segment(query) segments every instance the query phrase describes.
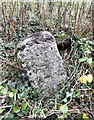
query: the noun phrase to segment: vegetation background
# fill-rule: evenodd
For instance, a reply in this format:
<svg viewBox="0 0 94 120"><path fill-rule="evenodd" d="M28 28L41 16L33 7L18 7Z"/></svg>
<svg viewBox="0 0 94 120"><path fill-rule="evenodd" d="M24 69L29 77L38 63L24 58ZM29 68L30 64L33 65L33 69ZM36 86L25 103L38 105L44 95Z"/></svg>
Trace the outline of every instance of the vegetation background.
<svg viewBox="0 0 94 120"><path fill-rule="evenodd" d="M37 2L19 2L21 1L15 2L0 2L0 63L1 61L0 68L0 82L0 120L7 119L11 120L31 118L39 119L40 118L46 119L53 120L61 118L68 119L90 119L94 118L94 78L93 80L94 74L94 16L94 1L69 1L71 0L63 1L58 1L54 2L44 0L44 1L35 0ZM53 90L53 95L46 98L41 95L41 91L31 86L24 70L17 60L16 55L16 47L18 42L21 38L38 31L42 31L45 30L50 31L54 36L58 44L60 42L66 41L67 39L71 39L71 50L65 49L61 51L62 58L64 61L65 68L68 76L65 82L65 88L60 85L60 89Z"/></svg>

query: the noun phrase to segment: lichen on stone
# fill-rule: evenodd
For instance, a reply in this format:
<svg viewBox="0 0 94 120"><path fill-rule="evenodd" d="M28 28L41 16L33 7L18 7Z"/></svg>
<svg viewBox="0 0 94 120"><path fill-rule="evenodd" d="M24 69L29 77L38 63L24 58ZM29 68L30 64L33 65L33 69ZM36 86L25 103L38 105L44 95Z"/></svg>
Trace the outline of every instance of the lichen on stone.
<svg viewBox="0 0 94 120"><path fill-rule="evenodd" d="M17 55L18 59L22 62L22 65L27 72L27 76L28 76L32 86L38 88L39 88L44 91L49 93L49 91L53 88L57 88L58 84L64 82L66 78L66 72L63 65L63 61L61 57L57 48L57 45L55 40L51 33L47 31L43 31L45 32L38 32L28 36L19 41L17 47L19 51Z"/></svg>

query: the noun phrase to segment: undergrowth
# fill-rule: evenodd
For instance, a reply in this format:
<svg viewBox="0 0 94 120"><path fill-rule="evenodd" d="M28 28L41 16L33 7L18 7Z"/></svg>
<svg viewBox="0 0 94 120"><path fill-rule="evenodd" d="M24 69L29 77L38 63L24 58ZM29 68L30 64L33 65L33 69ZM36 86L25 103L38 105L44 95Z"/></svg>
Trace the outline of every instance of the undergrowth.
<svg viewBox="0 0 94 120"><path fill-rule="evenodd" d="M76 24L75 26L72 24L74 19L71 21L69 29L69 24L65 23L65 28L63 28L63 23L58 23L58 16L53 15L53 23L51 24L48 19L43 23L42 17L38 18L38 12L36 8L36 4L24 3L16 3L17 5L14 4L14 11L6 12L8 9L11 10L12 6L8 7L9 4L2 3L2 13L3 19L0 37L0 49L1 53L0 58L2 62L0 74L2 76L2 80L0 83L0 119L5 119L5 118L14 120L22 118L37 118L50 119L52 120L61 118L70 119L86 119L94 117L94 95L93 97L94 91L93 73L94 67L94 54L93 56L94 49L93 47L94 43L91 39L91 31L88 31L89 27L88 21L89 17L87 20L87 27L83 29L82 25L76 32ZM67 72L67 78L65 82L65 86L59 85L59 89L53 89L53 95L46 97L41 95L41 90L32 87L27 77L26 72L18 62L16 58L16 47L18 42L21 38L30 34L39 31L43 30L49 30L54 36L57 42L65 39L70 38L72 42L70 51L66 49L66 50L62 51L62 60L63 58L65 68ZM5 11L4 7L7 7L7 10ZM25 11L21 12L21 10L22 9ZM56 26L59 24L61 27ZM16 8L18 4L18 10ZM65 3L66 8L67 3Z"/></svg>

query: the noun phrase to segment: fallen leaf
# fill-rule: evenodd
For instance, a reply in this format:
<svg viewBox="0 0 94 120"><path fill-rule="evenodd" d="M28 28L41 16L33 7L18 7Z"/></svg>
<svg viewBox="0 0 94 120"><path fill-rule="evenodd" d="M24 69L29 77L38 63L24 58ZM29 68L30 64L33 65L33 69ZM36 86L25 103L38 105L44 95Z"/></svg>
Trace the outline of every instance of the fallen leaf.
<svg viewBox="0 0 94 120"><path fill-rule="evenodd" d="M80 78L80 82L85 84L87 80L87 77L88 76L84 75Z"/></svg>
<svg viewBox="0 0 94 120"><path fill-rule="evenodd" d="M87 80L90 84L93 80L93 76L90 74L88 74L87 76Z"/></svg>
<svg viewBox="0 0 94 120"><path fill-rule="evenodd" d="M3 39L5 40L9 38L5 37Z"/></svg>

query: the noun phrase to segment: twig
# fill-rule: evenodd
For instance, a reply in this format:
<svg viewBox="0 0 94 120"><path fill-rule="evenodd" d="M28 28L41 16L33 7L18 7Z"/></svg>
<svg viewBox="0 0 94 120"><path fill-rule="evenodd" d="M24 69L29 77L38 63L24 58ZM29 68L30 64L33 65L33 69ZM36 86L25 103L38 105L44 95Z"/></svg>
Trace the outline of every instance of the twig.
<svg viewBox="0 0 94 120"><path fill-rule="evenodd" d="M81 111L80 109L73 109L69 110L66 112L75 113L81 114L82 112L82 111L86 111L90 113L91 113L91 115L93 114L89 111L92 111L92 109L86 110L88 109L84 109ZM54 114L58 114L62 112L59 110L52 110L49 115L45 116L47 117L53 115Z"/></svg>
<svg viewBox="0 0 94 120"><path fill-rule="evenodd" d="M83 110L82 102L81 95L81 90L80 92L80 100L81 106L81 110ZM80 88L80 80L79 82L79 90Z"/></svg>
<svg viewBox="0 0 94 120"><path fill-rule="evenodd" d="M12 105L8 106L3 106L3 108L6 107L4 108L9 107L10 107L10 109L5 115L0 118L0 120L1 120L6 116L8 116L12 109Z"/></svg>
<svg viewBox="0 0 94 120"><path fill-rule="evenodd" d="M1 84L5 83L8 79L6 79L3 81L2 82Z"/></svg>
<svg viewBox="0 0 94 120"><path fill-rule="evenodd" d="M10 106L4 106L0 107L0 109L11 107L13 105L8 105Z"/></svg>
<svg viewBox="0 0 94 120"><path fill-rule="evenodd" d="M5 99L6 98L6 94L5 96L0 96L1 99Z"/></svg>
<svg viewBox="0 0 94 120"><path fill-rule="evenodd" d="M78 89L81 91L93 90L91 88L89 89Z"/></svg>
<svg viewBox="0 0 94 120"><path fill-rule="evenodd" d="M13 62L9 62L11 61L5 59L4 57L0 56L0 59L4 60L2 61L4 62L8 65L9 65L15 68L23 70L22 68L16 66L17 63Z"/></svg>

